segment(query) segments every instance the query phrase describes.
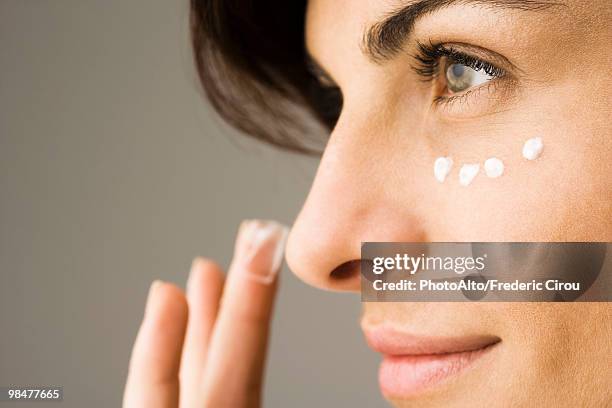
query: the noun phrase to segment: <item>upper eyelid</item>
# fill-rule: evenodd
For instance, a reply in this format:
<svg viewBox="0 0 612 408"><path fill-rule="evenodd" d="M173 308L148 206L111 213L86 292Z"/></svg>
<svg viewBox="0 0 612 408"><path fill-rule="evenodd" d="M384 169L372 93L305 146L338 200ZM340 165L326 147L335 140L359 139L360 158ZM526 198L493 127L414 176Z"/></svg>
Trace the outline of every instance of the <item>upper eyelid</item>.
<svg viewBox="0 0 612 408"><path fill-rule="evenodd" d="M453 49L454 50L459 51L468 55L495 65L507 71L520 72L522 71L506 57L494 51L470 44L459 42L447 42L442 44Z"/></svg>
<svg viewBox="0 0 612 408"><path fill-rule="evenodd" d="M507 71L503 68L482 59L460 52L452 50L446 53L446 57L454 63L456 63L468 66L475 70L479 71L481 70L490 75L494 77L501 77L507 75Z"/></svg>
<svg viewBox="0 0 612 408"><path fill-rule="evenodd" d="M416 41L418 50L416 54L412 54L412 58L416 60L422 67L413 67L414 71L423 76L431 75L426 72L429 68L422 69L426 64L426 60L431 56L424 56L428 49L442 47L446 50L450 49L455 52L480 60L504 71L504 73L513 76L520 75L523 71L504 56L494 51L475 45L462 42L444 41L434 41L430 39L427 43Z"/></svg>

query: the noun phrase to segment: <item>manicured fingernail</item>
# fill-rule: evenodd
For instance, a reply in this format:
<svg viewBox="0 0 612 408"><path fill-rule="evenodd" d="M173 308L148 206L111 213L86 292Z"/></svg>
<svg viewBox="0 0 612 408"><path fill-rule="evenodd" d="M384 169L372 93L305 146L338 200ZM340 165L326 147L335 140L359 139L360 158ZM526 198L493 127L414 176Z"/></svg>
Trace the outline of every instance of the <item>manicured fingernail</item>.
<svg viewBox="0 0 612 408"><path fill-rule="evenodd" d="M151 297L154 293L163 283L161 280L154 280L151 284L149 291L149 297Z"/></svg>
<svg viewBox="0 0 612 408"><path fill-rule="evenodd" d="M242 223L236 245L236 257L244 270L246 275L255 280L265 284L273 282L275 277L280 269L283 257L284 248L289 228L275 221L251 220Z"/></svg>
<svg viewBox="0 0 612 408"><path fill-rule="evenodd" d="M191 289L193 285L193 283L197 278L198 274L201 272L202 268L202 263L204 262L203 258L199 257L197 257L193 259L190 270L186 285L186 289L187 293L191 292Z"/></svg>
<svg viewBox="0 0 612 408"><path fill-rule="evenodd" d="M145 309L145 316L154 308L156 295L157 290L163 285L163 282L159 280L156 280L151 283L148 294Z"/></svg>

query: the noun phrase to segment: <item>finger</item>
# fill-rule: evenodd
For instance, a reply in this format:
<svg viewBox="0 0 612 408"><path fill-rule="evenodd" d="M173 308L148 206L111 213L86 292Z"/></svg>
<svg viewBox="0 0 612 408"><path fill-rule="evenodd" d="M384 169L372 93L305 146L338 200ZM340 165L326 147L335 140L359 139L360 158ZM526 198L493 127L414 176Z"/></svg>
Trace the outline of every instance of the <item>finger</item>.
<svg viewBox="0 0 612 408"><path fill-rule="evenodd" d="M187 300L189 308L189 318L183 351L180 372L181 391L180 406L186 408L190 408L198 406L201 388L202 377L210 335L218 312L219 302L222 293L224 277L221 268L213 261L202 258L196 258L193 262L187 285Z"/></svg>
<svg viewBox="0 0 612 408"><path fill-rule="evenodd" d="M124 399L124 408L178 408L179 390L178 373L182 346L187 323L188 311L186 300L181 290L173 285L155 280L150 289L144 318L135 342L131 358Z"/></svg>
<svg viewBox="0 0 612 408"><path fill-rule="evenodd" d="M227 407L251 407L259 405L268 333L277 283L276 276L280 268L287 228L275 222L267 221L247 221L241 225L233 259L228 276L214 330L210 342L203 383L204 406Z"/></svg>

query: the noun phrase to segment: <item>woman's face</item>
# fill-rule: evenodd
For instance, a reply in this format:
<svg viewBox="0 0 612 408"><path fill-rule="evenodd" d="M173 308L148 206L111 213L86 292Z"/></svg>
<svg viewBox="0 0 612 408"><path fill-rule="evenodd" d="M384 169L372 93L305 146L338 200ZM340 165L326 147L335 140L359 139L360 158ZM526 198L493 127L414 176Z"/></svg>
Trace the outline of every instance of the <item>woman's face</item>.
<svg viewBox="0 0 612 408"><path fill-rule="evenodd" d="M289 266L302 279L320 288L359 291L358 261L361 241L468 241L612 241L612 143L609 75L612 8L608 0L547 2L512 0L427 0L421 1L311 0L307 9L306 44L313 59L325 73L323 83L337 85L343 96L343 109L325 150L314 184L290 235L287 251ZM383 393L397 405L443 406L522 406L537 401L554 406L605 402L610 372L611 307L607 304L511 303L365 303L362 324L367 332L384 326L418 338L460 341L469 337L502 339L470 368L433 385L417 388L383 385ZM502 160L506 169L500 178L489 178L481 171L468 187L458 184L459 169L463 163L482 163L492 156ZM453 169L443 184L435 180L432 163L442 155L454 158ZM538 160L526 161L521 154L525 140L541 136L545 147Z"/></svg>

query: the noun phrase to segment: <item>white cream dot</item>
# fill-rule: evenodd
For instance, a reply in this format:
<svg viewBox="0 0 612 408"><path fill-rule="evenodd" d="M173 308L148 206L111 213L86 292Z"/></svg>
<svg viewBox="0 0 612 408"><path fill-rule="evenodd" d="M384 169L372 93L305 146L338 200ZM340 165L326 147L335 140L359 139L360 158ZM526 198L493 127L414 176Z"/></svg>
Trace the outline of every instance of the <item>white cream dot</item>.
<svg viewBox="0 0 612 408"><path fill-rule="evenodd" d="M443 183L450 172L453 164L453 160L449 157L440 157L435 160L434 166L434 175L437 181Z"/></svg>
<svg viewBox="0 0 612 408"><path fill-rule="evenodd" d="M504 170L504 165L502 161L497 158L493 157L486 160L484 164L484 168L486 175L490 178L495 178L499 177L503 174Z"/></svg>
<svg viewBox="0 0 612 408"><path fill-rule="evenodd" d="M461 168L459 174L459 181L460 185L464 186L468 186L474 179L480 171L480 164L464 164Z"/></svg>
<svg viewBox="0 0 612 408"><path fill-rule="evenodd" d="M543 149L543 142L541 137L536 137L530 139L526 141L523 147L522 153L524 158L528 160L534 160L538 158L541 154Z"/></svg>

